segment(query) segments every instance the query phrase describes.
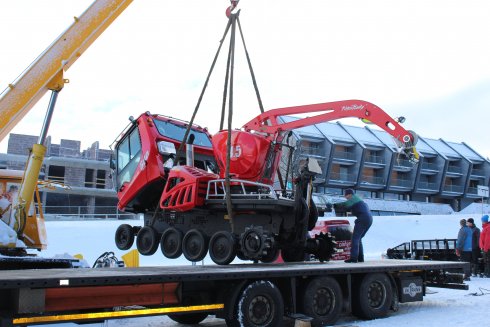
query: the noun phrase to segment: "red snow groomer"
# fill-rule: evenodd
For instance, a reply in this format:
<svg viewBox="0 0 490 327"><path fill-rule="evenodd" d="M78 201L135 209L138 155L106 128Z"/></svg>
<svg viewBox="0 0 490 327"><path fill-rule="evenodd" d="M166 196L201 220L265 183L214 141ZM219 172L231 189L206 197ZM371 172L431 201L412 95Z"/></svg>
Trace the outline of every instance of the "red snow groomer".
<svg viewBox="0 0 490 327"><path fill-rule="evenodd" d="M311 160L294 172L294 189L288 190L279 173L279 164L283 147L294 152L294 147L287 142L290 131L297 128L347 117L357 117L377 125L392 135L400 150L413 162L418 162L418 155L414 146L417 140L415 133L409 132L377 106L359 99L268 110L247 123L239 130L223 130L211 137L206 129L172 118L145 113L131 123L116 142L114 167L120 210L144 214L144 227L135 227L125 224L119 226L115 236L117 247L122 250L130 249L136 237L137 250L143 255L153 255L159 247L166 258L177 258L183 254L187 260L194 262L202 260L208 253L214 262L221 265L228 264L236 258L272 263L281 251L284 262L302 261L312 255L321 261L328 261L335 251L335 243L330 236L320 233L311 238L307 235L315 226L319 215L312 200L312 181L319 167ZM284 123L278 117L305 114L316 115ZM186 155L176 150L187 142ZM281 183L280 189L274 188L276 178ZM287 162L286 179L292 165Z"/></svg>

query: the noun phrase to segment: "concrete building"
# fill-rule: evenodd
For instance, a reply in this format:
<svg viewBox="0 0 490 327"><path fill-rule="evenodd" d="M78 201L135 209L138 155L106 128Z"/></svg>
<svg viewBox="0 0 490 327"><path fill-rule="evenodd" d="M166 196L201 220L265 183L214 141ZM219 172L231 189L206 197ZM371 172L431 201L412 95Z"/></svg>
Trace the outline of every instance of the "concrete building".
<svg viewBox="0 0 490 327"><path fill-rule="evenodd" d="M99 148L99 142L93 143L90 148L80 151L81 141L61 139L59 144L53 144L48 136L46 144L47 151L41 174L41 179L59 182L70 187L69 188L42 189L42 204L46 213L59 214L85 214L89 215L100 214L116 214L117 197L114 191L109 163L111 151ZM0 154L0 163L5 168L23 170L29 153L29 148L38 141L36 136L16 134L9 134L7 154Z"/></svg>

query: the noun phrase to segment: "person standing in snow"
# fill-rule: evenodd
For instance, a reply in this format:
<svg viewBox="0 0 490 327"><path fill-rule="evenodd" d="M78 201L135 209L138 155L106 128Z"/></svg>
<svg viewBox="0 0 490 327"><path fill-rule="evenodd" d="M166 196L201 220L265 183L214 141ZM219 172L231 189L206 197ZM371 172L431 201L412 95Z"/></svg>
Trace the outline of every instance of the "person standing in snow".
<svg viewBox="0 0 490 327"><path fill-rule="evenodd" d="M479 245L483 252L484 262L484 276L486 277L490 277L490 231L489 216L485 214L482 218L482 229L480 237L480 241Z"/></svg>
<svg viewBox="0 0 490 327"><path fill-rule="evenodd" d="M352 213L356 218L353 233L352 235L350 259L345 260L345 262L350 263L364 262L364 257L362 239L366 234L372 224L373 220L371 213L367 205L360 197L356 195L352 189L346 189L343 196L348 200L339 204L352 212Z"/></svg>
<svg viewBox="0 0 490 327"><path fill-rule="evenodd" d="M471 267L471 271L472 275L476 277L478 275L479 271L479 259L481 256L481 250L479 245L480 235L480 229L475 225L474 220L473 218L469 218L467 221L467 225L472 231L472 246Z"/></svg>
<svg viewBox="0 0 490 327"><path fill-rule="evenodd" d="M456 253L462 262L466 262L471 263L472 249L472 230L465 224L467 223L466 219L460 219L460 225L461 227L458 233L458 237L456 243ZM464 276L465 280L469 280L471 273L471 269L469 264L467 268L465 265L464 272Z"/></svg>

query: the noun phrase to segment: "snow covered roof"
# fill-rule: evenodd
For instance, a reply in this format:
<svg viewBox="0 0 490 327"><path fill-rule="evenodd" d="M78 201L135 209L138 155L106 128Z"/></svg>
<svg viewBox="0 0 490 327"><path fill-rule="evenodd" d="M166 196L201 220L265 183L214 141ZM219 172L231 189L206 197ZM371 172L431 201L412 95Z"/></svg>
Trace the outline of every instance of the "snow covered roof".
<svg viewBox="0 0 490 327"><path fill-rule="evenodd" d="M365 145L371 145L381 147L383 147L384 149L385 145L380 140L367 129L363 127L349 126L344 125L345 129L356 139L361 143Z"/></svg>
<svg viewBox="0 0 490 327"><path fill-rule="evenodd" d="M294 129L293 132L299 135L309 137L307 136L316 138L325 139L324 135L314 126L316 125L309 125L311 126L307 126L300 128ZM299 119L301 119L297 117L287 116L282 116L278 118L279 120L285 123L295 121Z"/></svg>
<svg viewBox="0 0 490 327"><path fill-rule="evenodd" d="M428 138L424 138L424 142L425 141L435 150L439 153L448 157L457 158L461 158L461 155L459 154L441 140L430 139Z"/></svg>
<svg viewBox="0 0 490 327"><path fill-rule="evenodd" d="M463 156L473 161L483 161L484 159L470 148L466 145L462 143L448 142L447 143L448 145L459 153Z"/></svg>
<svg viewBox="0 0 490 327"><path fill-rule="evenodd" d="M420 138L419 139L416 145L417 151L422 153L431 154L437 154L437 153L424 139Z"/></svg>
<svg viewBox="0 0 490 327"><path fill-rule="evenodd" d="M331 139L335 141L339 141L356 142L339 124L324 122L326 123L321 123L316 125L319 130L325 135Z"/></svg>

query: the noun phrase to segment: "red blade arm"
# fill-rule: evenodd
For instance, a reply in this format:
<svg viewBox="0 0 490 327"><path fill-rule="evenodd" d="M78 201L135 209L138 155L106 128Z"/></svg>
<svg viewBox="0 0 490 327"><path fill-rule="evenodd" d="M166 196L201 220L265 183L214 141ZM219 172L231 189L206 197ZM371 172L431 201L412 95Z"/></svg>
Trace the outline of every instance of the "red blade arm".
<svg viewBox="0 0 490 327"><path fill-rule="evenodd" d="M414 136L406 130L395 120L380 108L372 103L360 100L346 100L341 101L299 106L275 109L265 112L248 122L242 127L247 131L255 131L269 134L268 137L272 138L277 133L315 124L350 117L355 117L368 120L383 129L399 141L403 143L414 142ZM324 112L311 117L303 118L287 123L279 123L278 117L283 116L316 112Z"/></svg>

